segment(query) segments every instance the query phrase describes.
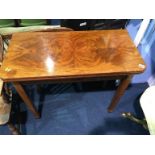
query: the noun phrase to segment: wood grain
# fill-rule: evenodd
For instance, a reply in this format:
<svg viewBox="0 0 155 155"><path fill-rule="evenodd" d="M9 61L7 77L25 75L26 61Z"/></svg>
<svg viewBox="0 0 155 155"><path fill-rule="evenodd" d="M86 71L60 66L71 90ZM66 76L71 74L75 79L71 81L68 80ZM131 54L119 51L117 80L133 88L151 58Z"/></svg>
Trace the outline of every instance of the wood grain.
<svg viewBox="0 0 155 155"><path fill-rule="evenodd" d="M84 31L56 32L31 32L17 33L13 35L9 48L1 68L0 73L0 77L5 81L24 81L43 80L62 79L71 78L69 79L76 78L101 77L107 76L122 75L141 73L145 70L145 64L138 51L131 40L127 31L125 30L100 30L98 31Z"/></svg>

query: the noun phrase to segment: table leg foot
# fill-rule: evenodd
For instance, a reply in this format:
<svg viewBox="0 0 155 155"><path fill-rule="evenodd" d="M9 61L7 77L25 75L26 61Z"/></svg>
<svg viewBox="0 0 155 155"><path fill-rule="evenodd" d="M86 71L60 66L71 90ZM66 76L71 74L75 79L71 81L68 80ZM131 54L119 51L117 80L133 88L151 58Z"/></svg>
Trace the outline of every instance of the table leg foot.
<svg viewBox="0 0 155 155"><path fill-rule="evenodd" d="M30 99L27 95L24 89L20 83L18 82L14 82L13 84L16 90L20 96L23 100L24 102L32 113L34 114L35 118L40 118L40 114L38 112Z"/></svg>
<svg viewBox="0 0 155 155"><path fill-rule="evenodd" d="M20 131L11 123L9 122L7 123L8 127L13 135L21 135Z"/></svg>
<svg viewBox="0 0 155 155"><path fill-rule="evenodd" d="M111 103L109 107L108 108L108 112L113 112L113 111L121 97L124 93L130 82L132 78L132 75L129 75L127 76L121 80L121 81L116 91L115 95L114 95Z"/></svg>

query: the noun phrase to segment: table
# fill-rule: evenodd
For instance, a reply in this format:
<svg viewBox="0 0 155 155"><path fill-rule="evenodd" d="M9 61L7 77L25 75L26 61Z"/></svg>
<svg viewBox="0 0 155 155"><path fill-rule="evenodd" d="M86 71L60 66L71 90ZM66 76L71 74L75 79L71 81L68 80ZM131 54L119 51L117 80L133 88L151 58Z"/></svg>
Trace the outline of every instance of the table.
<svg viewBox="0 0 155 155"><path fill-rule="evenodd" d="M10 82L12 83L23 100L28 107L33 113L35 117L39 117L39 114L23 88L22 84L32 82L60 82L85 81L111 79L120 79L121 81L112 100L112 101L108 108L108 112L112 112L123 94L129 83L133 75L144 72L146 66L137 49L133 43L127 31L125 30L95 30L93 31L80 31L58 32L29 32L17 33L13 34L9 48L1 67L0 72L0 78L5 82Z"/></svg>

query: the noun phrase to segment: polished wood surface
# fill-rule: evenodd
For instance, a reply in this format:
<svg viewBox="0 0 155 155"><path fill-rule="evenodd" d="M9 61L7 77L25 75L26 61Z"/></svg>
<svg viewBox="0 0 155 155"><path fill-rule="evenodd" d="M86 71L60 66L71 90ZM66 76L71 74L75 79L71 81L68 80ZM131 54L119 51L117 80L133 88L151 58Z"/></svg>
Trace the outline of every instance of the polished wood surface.
<svg viewBox="0 0 155 155"><path fill-rule="evenodd" d="M142 73L145 69L145 64L138 51L131 40L127 31L125 30L100 30L96 31L84 31L56 32L31 32L17 33L13 35L8 51L2 65L0 72L0 78L7 82L8 81L14 82L15 81L22 81L45 80L75 78L99 77L119 75L125 75L129 74Z"/></svg>

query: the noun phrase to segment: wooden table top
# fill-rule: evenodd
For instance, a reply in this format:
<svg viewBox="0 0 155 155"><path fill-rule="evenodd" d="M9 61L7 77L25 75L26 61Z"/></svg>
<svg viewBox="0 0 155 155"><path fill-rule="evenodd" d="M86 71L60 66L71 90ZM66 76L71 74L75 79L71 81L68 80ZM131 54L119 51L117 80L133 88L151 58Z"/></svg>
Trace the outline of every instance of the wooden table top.
<svg viewBox="0 0 155 155"><path fill-rule="evenodd" d="M130 38L128 32L125 30L99 30L97 31L81 31L59 32L31 32L17 33L13 35L8 51L5 57L0 70L0 78L6 81L24 81L43 80L64 78L91 77L98 77L142 73L145 69L146 66L137 49Z"/></svg>

